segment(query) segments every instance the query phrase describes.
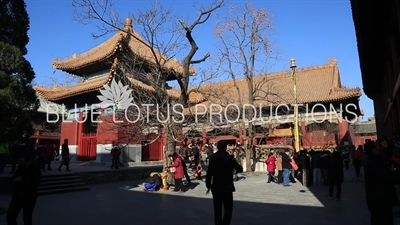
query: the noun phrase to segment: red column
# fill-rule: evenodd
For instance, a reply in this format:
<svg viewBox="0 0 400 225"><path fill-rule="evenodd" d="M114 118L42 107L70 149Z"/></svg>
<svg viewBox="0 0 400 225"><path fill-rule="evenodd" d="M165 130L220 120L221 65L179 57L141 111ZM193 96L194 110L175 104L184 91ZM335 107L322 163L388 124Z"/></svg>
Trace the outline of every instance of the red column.
<svg viewBox="0 0 400 225"><path fill-rule="evenodd" d="M81 157L82 155L81 151L82 149L82 144L83 128L83 124L84 126L83 122L79 122L78 125L77 140L78 140L77 157L78 159L80 155ZM79 121L83 121L84 119L84 117L83 112L80 112L79 115ZM88 119L87 117L86 119Z"/></svg>

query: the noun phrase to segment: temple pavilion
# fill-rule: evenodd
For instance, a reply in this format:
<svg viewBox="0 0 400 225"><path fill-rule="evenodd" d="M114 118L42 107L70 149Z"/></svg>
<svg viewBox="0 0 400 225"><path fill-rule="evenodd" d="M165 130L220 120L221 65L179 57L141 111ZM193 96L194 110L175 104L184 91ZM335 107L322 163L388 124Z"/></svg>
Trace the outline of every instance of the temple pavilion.
<svg viewBox="0 0 400 225"><path fill-rule="evenodd" d="M106 122L94 124L89 119L82 123L85 117L94 116L89 114L96 114L97 120L107 120L109 108L99 104L98 96L105 85L109 85L116 75L122 73L119 64L123 57L131 56L133 60L141 59L142 64L136 73L141 75L146 74L144 70L155 61L154 52L166 61L163 65L167 81L174 80L177 73L182 73L183 69L177 60L167 58L156 50L152 53L143 38L132 28L132 20L128 18L125 22L124 28L100 45L82 54L73 54L70 58L52 60L52 66L56 69L82 78L82 82L69 86L56 86L50 87L36 86L35 89L39 97L53 103L65 106L67 114L61 126L61 141L68 138L71 155L77 155L72 159L83 160L95 160L99 162L110 161L111 142L116 141L125 146L122 157L124 162L155 160L160 160L164 158L163 148L166 137L158 138L150 144L144 144L145 140L128 138L120 128L110 129ZM155 89L142 77L136 76L134 71L123 75L128 78L129 86L140 90L144 93L155 93ZM179 99L180 91L170 87L167 92L171 99ZM155 134L150 131L145 134L149 141ZM92 110L88 113L84 105L89 105ZM195 72L192 68L191 73Z"/></svg>
<svg viewBox="0 0 400 225"><path fill-rule="evenodd" d="M327 64L306 67L297 69L295 74L297 86L297 103L307 105L309 114L304 107L299 107L299 125L301 144L301 148L311 149L334 148L341 146L355 144L354 133L345 118L350 121L363 114L359 106L359 99L362 94L358 87L350 88L343 85L341 81L337 59L329 58ZM244 130L249 128L246 124L231 124L226 121L218 121L214 117L215 123L211 125L206 124L185 127L184 131L190 134L191 138L214 142L222 140L232 144L239 142L252 141L254 145L261 145L267 148L282 147L293 148L293 111L280 111L272 118L268 118L271 111L275 114L276 105L290 105L294 103L293 87L294 83L291 77L292 70L255 76L254 85L256 92L254 96L258 97L254 104L257 108L261 108L263 112L262 120L269 120L268 124L260 120L255 121L253 131L247 130L246 134L253 132L254 140L249 140L248 135L244 135ZM204 94L207 100L201 103L209 110L211 104L227 105L232 104L248 104L248 99L247 83L245 79L237 79L218 82L200 87L200 92ZM187 115L195 112L195 106L186 110ZM313 110L314 115L310 115L311 108L319 104ZM346 112L346 105L355 106L350 108ZM324 112L322 105L326 108L328 112ZM315 123L315 120L325 122ZM209 121L208 117L203 121Z"/></svg>

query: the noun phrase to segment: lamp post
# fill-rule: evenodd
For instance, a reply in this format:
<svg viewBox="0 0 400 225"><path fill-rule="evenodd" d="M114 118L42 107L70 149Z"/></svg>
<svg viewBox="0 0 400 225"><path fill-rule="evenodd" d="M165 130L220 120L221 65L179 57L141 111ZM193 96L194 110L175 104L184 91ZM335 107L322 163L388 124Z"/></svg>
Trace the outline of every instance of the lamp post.
<svg viewBox="0 0 400 225"><path fill-rule="evenodd" d="M295 152L299 152L300 148L299 128L298 113L298 108L297 103L298 105L297 98L297 86L295 73L296 71L296 62L294 58L293 57L290 61L290 68L292 69L292 73L291 77L293 81L293 85L294 101L295 106L294 109L294 130Z"/></svg>

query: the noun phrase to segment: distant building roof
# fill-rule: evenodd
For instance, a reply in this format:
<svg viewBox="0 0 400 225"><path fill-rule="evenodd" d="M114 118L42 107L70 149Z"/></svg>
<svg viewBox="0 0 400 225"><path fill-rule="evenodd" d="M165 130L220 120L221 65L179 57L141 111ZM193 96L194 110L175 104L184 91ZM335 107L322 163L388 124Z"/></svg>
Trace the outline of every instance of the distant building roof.
<svg viewBox="0 0 400 225"><path fill-rule="evenodd" d="M360 122L350 125L353 127L355 134L370 134L377 133L376 125L375 121L367 121L365 122Z"/></svg>
<svg viewBox="0 0 400 225"><path fill-rule="evenodd" d="M336 60L330 59L328 64L296 69L297 91L298 95L297 102L302 104L311 103L327 103L336 101L340 101L361 96L361 91L358 87L354 88L349 88L342 85L340 78L339 69ZM291 77L291 70L280 72L254 76L255 92L256 98L254 104L258 106L266 106L282 104L292 104L295 102L293 92L293 81ZM197 91L203 94L207 101L202 103L203 105L218 104L222 105L235 104L240 105L240 98L244 103L248 103L249 96L247 82L245 78L234 80L229 80L203 85ZM195 109L187 109L191 111Z"/></svg>

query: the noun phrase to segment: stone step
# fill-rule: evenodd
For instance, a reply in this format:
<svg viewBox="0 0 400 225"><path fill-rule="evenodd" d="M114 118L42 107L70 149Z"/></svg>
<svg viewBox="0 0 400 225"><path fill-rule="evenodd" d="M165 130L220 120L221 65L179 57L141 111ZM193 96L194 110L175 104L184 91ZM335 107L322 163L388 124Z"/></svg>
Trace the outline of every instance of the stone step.
<svg viewBox="0 0 400 225"><path fill-rule="evenodd" d="M38 190L49 190L63 188L71 188L85 186L85 183L83 182L75 182L71 183L64 184L52 185L43 185L45 186L41 185L39 186Z"/></svg>
<svg viewBox="0 0 400 225"><path fill-rule="evenodd" d="M74 174L70 174L72 175L48 175L42 176L41 180L42 182L45 181L63 180L67 180L80 179L80 177Z"/></svg>
<svg viewBox="0 0 400 225"><path fill-rule="evenodd" d="M61 193L72 192L77 191L90 190L90 187L86 186L86 183L78 176L74 173L67 173L59 174L55 173L57 174L47 174L43 176L42 177L41 182L38 189L38 195L44 195Z"/></svg>
<svg viewBox="0 0 400 225"><path fill-rule="evenodd" d="M46 195L55 194L66 193L80 191L86 191L92 189L88 186L79 186L79 187L61 188L54 189L48 190L40 190L38 191L38 195Z"/></svg>
<svg viewBox="0 0 400 225"><path fill-rule="evenodd" d="M44 186L55 185L62 184L77 183L82 182L82 180L78 178L76 179L70 179L54 180L42 180L40 184L40 186Z"/></svg>

